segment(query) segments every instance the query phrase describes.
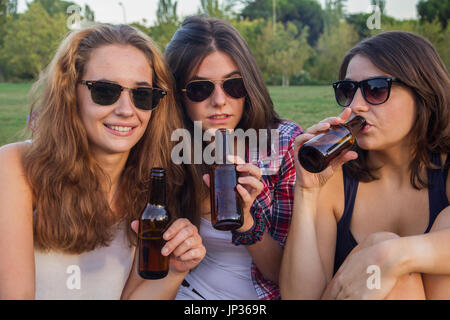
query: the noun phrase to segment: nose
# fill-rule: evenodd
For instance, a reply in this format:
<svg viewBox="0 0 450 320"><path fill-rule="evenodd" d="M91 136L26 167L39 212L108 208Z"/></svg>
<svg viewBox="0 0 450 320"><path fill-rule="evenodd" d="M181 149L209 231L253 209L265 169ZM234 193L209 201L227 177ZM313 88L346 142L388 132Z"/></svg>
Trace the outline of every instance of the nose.
<svg viewBox="0 0 450 320"><path fill-rule="evenodd" d="M353 98L352 102L349 107L351 108L353 113L358 114L365 112L367 112L369 109L369 105L365 99L364 98L362 94L361 88L358 88Z"/></svg>
<svg viewBox="0 0 450 320"><path fill-rule="evenodd" d="M211 96L212 103L214 107L221 107L225 105L226 101L226 94L220 84L215 84L215 87L213 92Z"/></svg>
<svg viewBox="0 0 450 320"><path fill-rule="evenodd" d="M124 117L129 117L133 115L134 113L134 107L130 91L126 89L124 89L121 94L121 95L116 103L115 111L116 115Z"/></svg>

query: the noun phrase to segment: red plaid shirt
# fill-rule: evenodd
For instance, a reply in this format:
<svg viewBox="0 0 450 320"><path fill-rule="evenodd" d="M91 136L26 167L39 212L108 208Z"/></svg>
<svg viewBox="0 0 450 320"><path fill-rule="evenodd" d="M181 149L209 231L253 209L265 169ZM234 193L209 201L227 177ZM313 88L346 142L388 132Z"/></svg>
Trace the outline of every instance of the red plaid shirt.
<svg viewBox="0 0 450 320"><path fill-rule="evenodd" d="M279 134L278 157L279 161L275 160L269 166L277 170L261 177L264 185L263 191L258 195L253 204L251 210L252 215L257 211L261 212L266 221L265 230L284 248L293 209L293 202L295 177L294 150L294 139L303 132L299 125L293 122L287 121L282 121L277 128ZM253 262L251 269L253 283L259 299L269 300L274 299L280 299L280 291L278 285L271 281L266 279ZM267 169L267 162L261 161L257 161L253 163L262 169Z"/></svg>

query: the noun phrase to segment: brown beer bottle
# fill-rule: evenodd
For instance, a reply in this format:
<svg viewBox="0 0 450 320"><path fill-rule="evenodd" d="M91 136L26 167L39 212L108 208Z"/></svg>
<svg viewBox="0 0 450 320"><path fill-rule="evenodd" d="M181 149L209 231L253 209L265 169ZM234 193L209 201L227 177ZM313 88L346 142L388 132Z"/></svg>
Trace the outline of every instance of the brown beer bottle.
<svg viewBox="0 0 450 320"><path fill-rule="evenodd" d="M168 274L169 266L169 257L161 255L161 250L165 243L162 236L171 221L171 217L166 208L166 176L165 169L161 168L152 168L151 173L151 188L150 199L146 207L142 213L139 221L138 244L138 263L137 261L138 274L145 279L159 279L164 277Z"/></svg>
<svg viewBox="0 0 450 320"><path fill-rule="evenodd" d="M216 163L211 166L210 175L210 191L211 213L211 221L214 228L224 231L238 229L243 225L243 221L242 200L236 188L237 184L238 175L235 164L231 163L227 163L226 158L229 153L230 140L226 129L221 129L216 133L216 145L220 146L217 140L218 137L222 142L222 150L216 150L222 158L221 164Z"/></svg>
<svg viewBox="0 0 450 320"><path fill-rule="evenodd" d="M356 116L345 124L334 125L327 131L318 135L307 142L300 148L298 156L301 165L308 171L314 173L318 173L326 169L331 161L341 154L342 151L351 149L355 142L355 137L366 124L366 120L360 116Z"/></svg>

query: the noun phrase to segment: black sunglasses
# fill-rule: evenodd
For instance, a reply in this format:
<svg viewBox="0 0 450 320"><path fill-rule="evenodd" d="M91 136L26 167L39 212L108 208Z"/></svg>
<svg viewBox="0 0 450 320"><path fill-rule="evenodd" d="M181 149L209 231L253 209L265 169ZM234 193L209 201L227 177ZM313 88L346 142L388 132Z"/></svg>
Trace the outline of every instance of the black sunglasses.
<svg viewBox="0 0 450 320"><path fill-rule="evenodd" d="M214 91L216 82L221 83L221 85L226 94L234 98L242 98L247 94L242 77L235 77L219 80L194 80L190 82L186 85L186 88L182 89L182 92L185 92L188 98L192 101L196 102L200 102L208 98Z"/></svg>
<svg viewBox="0 0 450 320"><path fill-rule="evenodd" d="M348 107L352 102L355 94L359 87L361 89L362 95L366 102L372 105L381 105L389 99L392 83L393 82L403 83L401 81L395 78L387 77L375 77L367 79L358 82L349 80L344 80L333 83L333 87L335 92L335 97L338 104L343 107Z"/></svg>
<svg viewBox="0 0 450 320"><path fill-rule="evenodd" d="M91 93L91 97L94 103L104 106L108 106L114 104L119 98L124 89L130 90L132 93L132 99L135 106L142 110L153 110L158 104L161 98L162 98L168 93L160 88L146 87L128 88L117 84L104 81L88 81L82 80L78 82L87 86Z"/></svg>

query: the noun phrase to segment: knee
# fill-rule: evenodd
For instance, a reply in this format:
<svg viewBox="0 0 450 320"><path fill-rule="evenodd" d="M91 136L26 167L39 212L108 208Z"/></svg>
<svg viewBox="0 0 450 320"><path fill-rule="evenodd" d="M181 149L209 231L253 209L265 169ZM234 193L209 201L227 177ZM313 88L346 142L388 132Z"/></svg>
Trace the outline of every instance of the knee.
<svg viewBox="0 0 450 320"><path fill-rule="evenodd" d="M433 224L431 229L430 232L433 232L445 229L450 228L450 206L448 206L440 212Z"/></svg>

